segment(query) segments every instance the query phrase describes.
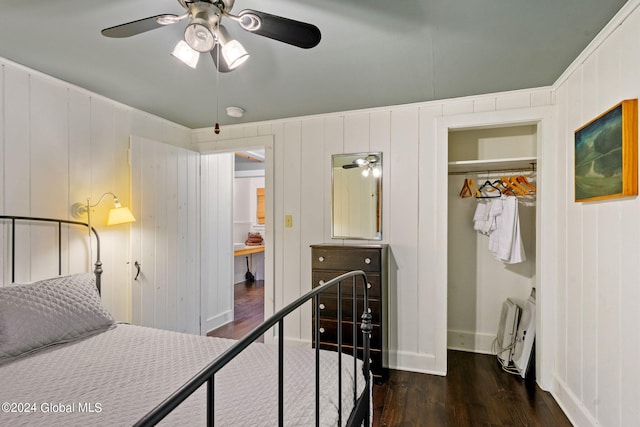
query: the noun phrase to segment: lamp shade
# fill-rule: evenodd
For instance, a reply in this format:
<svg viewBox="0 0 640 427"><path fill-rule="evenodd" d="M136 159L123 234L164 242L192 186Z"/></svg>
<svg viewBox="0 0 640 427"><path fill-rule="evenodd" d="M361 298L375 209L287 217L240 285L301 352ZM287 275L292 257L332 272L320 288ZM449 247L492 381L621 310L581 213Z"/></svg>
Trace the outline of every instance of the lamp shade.
<svg viewBox="0 0 640 427"><path fill-rule="evenodd" d="M128 207L117 207L110 210L107 222L107 225L114 225L126 223L135 222L136 220L132 213Z"/></svg>
<svg viewBox="0 0 640 427"><path fill-rule="evenodd" d="M190 67L194 69L196 68L199 59L200 53L192 49L184 40L180 40L173 50L172 55Z"/></svg>

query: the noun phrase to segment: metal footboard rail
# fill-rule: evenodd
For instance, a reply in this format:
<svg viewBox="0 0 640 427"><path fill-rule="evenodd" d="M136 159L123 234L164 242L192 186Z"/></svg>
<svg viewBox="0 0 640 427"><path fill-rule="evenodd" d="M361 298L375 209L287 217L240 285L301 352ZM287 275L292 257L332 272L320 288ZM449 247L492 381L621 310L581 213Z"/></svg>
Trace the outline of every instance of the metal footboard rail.
<svg viewBox="0 0 640 427"><path fill-rule="evenodd" d="M273 327L278 325L278 426L284 426L284 317L312 299L317 314L319 309L319 295L331 288L338 286L338 386L339 418L338 425L342 425L342 311L341 301L343 282L351 278L353 294L352 301L353 337L354 397L354 407L347 421L348 426L363 424L369 426L370 382L369 340L372 329L372 318L368 304L368 292L366 274L359 270L346 273L331 280L300 297L280 310L230 347L180 388L137 422L134 426L151 426L158 423L205 383L207 383L207 426L214 426L214 414L215 374L257 339ZM357 368L357 354L358 350L357 339L357 282L358 277L362 278L361 284L363 288L361 296L364 300L361 328L363 336L363 371L365 382L364 391L358 397ZM315 351L316 400L315 405L316 425L319 425L320 417L319 401L320 397L320 365L319 316L316 315L314 341Z"/></svg>

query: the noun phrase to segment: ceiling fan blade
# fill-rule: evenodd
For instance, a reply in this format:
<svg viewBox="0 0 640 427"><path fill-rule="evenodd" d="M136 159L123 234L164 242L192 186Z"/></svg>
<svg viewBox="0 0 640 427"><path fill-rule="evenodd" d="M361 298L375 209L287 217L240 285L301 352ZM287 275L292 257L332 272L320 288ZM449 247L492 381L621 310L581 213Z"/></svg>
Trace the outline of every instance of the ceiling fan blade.
<svg viewBox="0 0 640 427"><path fill-rule="evenodd" d="M321 41L321 34L319 29L314 25L270 14L264 12L247 9L241 11L238 15L241 20L241 27L247 31L269 38L302 48L306 49L315 47ZM243 15L254 16L258 17L261 22L260 28L254 29L248 28L242 25L242 19Z"/></svg>
<svg viewBox="0 0 640 427"><path fill-rule="evenodd" d="M105 37L120 38L128 37L152 30L166 25L158 23L156 18L171 16L179 19L178 15L166 14L154 16L107 28L102 30L101 32Z"/></svg>
<svg viewBox="0 0 640 427"><path fill-rule="evenodd" d="M218 54L219 50L219 43L216 43L210 53L213 59L215 65L219 72L225 73L233 71L233 70L228 67L224 59L221 54L222 53ZM217 60L220 59L220 61Z"/></svg>

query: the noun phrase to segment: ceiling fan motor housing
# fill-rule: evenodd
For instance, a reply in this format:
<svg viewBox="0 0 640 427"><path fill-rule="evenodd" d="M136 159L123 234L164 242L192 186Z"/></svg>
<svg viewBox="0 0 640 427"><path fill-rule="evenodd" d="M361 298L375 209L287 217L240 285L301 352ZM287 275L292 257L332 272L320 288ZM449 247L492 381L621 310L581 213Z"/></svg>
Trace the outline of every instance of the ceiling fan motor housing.
<svg viewBox="0 0 640 427"><path fill-rule="evenodd" d="M218 8L222 11L229 12L233 7L235 0L210 0L212 1L206 0L199 1L181 0L177 0L184 9L189 9L191 4L198 3L207 3L212 4Z"/></svg>
<svg viewBox="0 0 640 427"><path fill-rule="evenodd" d="M211 3L205 2L198 2L190 4L189 11L192 18L190 22L184 30L185 40L191 48L199 52L207 52L212 50L216 43L215 32L220 20L222 12L216 6Z"/></svg>

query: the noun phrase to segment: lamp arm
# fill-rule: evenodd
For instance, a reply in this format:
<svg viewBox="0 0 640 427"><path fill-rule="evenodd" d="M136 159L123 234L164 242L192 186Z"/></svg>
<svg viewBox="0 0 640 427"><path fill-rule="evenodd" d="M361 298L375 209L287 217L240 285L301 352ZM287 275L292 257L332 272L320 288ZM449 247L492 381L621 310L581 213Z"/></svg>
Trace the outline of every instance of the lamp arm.
<svg viewBox="0 0 640 427"><path fill-rule="evenodd" d="M89 208L93 208L98 206L103 200L107 195L111 195L114 198L115 202L115 203L119 203L118 197L113 193L111 192L105 192L94 205L89 205L89 199L87 199L87 205Z"/></svg>
<svg viewBox="0 0 640 427"><path fill-rule="evenodd" d="M116 208L122 207L120 201L115 194L111 192L105 192L94 205L90 204L90 200L89 196L86 200L86 203L76 203L72 206L71 210L73 218L81 218L85 215L89 215L89 211L93 208L97 207L103 200L107 195L111 195L114 199L114 204Z"/></svg>

